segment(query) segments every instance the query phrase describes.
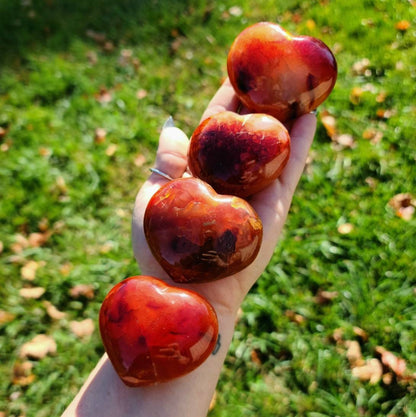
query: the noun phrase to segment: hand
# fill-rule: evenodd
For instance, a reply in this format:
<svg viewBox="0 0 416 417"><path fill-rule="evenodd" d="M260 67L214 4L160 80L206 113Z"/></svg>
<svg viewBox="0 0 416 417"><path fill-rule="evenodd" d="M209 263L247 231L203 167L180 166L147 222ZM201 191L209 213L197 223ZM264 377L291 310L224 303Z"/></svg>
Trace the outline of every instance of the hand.
<svg viewBox="0 0 416 417"><path fill-rule="evenodd" d="M312 114L307 114L296 120L290 130L291 138L291 157L280 178L273 184L266 189L251 197L249 201L260 217L263 223L264 233L261 249L255 261L248 267L235 275L213 282L194 284L186 284L186 288L190 288L204 296L213 306L219 315L228 315L235 316L241 303L251 287L264 271L272 255L285 222L295 189L303 171L308 151L314 136L316 124L316 117ZM152 255L146 241L143 230L143 217L148 201L157 190L169 180L153 172L139 191L134 208L132 230L134 254L143 274L150 275L163 279L173 285L180 286L174 283L156 261ZM188 139L182 131L175 127L167 127L161 132L155 167L173 178L179 178L186 175L187 163ZM202 120L218 112L226 110L237 111L240 104L231 85L227 79L214 97L203 115ZM243 108L242 113L246 112Z"/></svg>
<svg viewBox="0 0 416 417"><path fill-rule="evenodd" d="M187 375L162 384L137 388L129 388L122 383L108 359L107 355L103 356L75 398L64 413L62 417L82 417L123 415L125 417L205 417L221 371L233 335L237 311L246 294L265 269L272 255L281 232L291 203L292 197L305 165L307 154L315 133L316 119L313 114L307 114L296 120L290 130L291 136L291 156L280 178L266 189L253 196L250 201L262 220L264 228L262 247L254 262L238 274L216 281L200 284L186 285L205 297L213 306L217 313L222 345L199 367ZM142 274L152 275L174 284L152 256L143 232L143 218L145 209L150 198L168 180L153 172L143 185L137 196L134 209L132 229L134 254L140 266ZM170 127L162 130L156 158L156 168L174 178L179 178L186 175L187 161L188 139L180 129ZM228 80L219 90L210 103L202 118L224 110L237 111L240 105Z"/></svg>

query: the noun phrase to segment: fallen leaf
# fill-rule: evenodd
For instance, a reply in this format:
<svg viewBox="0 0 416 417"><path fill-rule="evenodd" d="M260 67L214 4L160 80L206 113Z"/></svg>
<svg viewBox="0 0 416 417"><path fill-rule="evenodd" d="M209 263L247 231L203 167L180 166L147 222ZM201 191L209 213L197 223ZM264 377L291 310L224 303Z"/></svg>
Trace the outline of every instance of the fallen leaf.
<svg viewBox="0 0 416 417"><path fill-rule="evenodd" d="M105 87L101 87L99 91L95 96L96 99L99 103L104 104L108 103L112 101L112 95Z"/></svg>
<svg viewBox="0 0 416 417"><path fill-rule="evenodd" d="M351 233L354 229L354 225L350 223L346 223L339 225L337 229L339 233L344 235L347 234Z"/></svg>
<svg viewBox="0 0 416 417"><path fill-rule="evenodd" d="M47 158L52 155L52 151L48 148L44 147L40 147L38 151L40 156Z"/></svg>
<svg viewBox="0 0 416 417"><path fill-rule="evenodd" d="M368 140L373 144L376 144L380 142L383 137L383 133L382 132L372 128L365 129L362 135L363 139Z"/></svg>
<svg viewBox="0 0 416 417"><path fill-rule="evenodd" d="M393 372L399 377L404 376L406 369L406 361L403 359L398 357L391 352L380 346L376 347L376 352L380 355L382 364Z"/></svg>
<svg viewBox="0 0 416 417"><path fill-rule="evenodd" d="M82 338L91 336L94 331L95 327L93 320L89 318L86 319L81 321L71 321L69 324L71 330L77 337Z"/></svg>
<svg viewBox="0 0 416 417"><path fill-rule="evenodd" d="M335 135L337 131L336 128L336 121L335 117L327 112L322 112L320 115L321 122L323 125L325 129L328 136L332 139Z"/></svg>
<svg viewBox="0 0 416 417"><path fill-rule="evenodd" d="M254 348L251 352L250 357L251 355L251 361L257 365L260 366L262 365L262 362L259 355L258 351L255 349Z"/></svg>
<svg viewBox="0 0 416 417"><path fill-rule="evenodd" d="M1 139L5 136L7 131L6 130L6 129L0 126L0 139Z"/></svg>
<svg viewBox="0 0 416 417"><path fill-rule="evenodd" d="M379 382L382 377L383 373L383 368L381 363L377 358L373 358L368 360L362 365L352 368L352 375L357 378L363 381L369 381L370 384L375 384Z"/></svg>
<svg viewBox="0 0 416 417"><path fill-rule="evenodd" d="M396 114L396 111L392 109L381 109L381 108L376 111L376 114L378 118L387 119L391 118L392 116Z"/></svg>
<svg viewBox="0 0 416 417"><path fill-rule="evenodd" d="M214 408L216 404L217 399L217 395L218 395L216 390L215 390L211 400L210 403L209 407L209 411L212 411Z"/></svg>
<svg viewBox="0 0 416 417"><path fill-rule="evenodd" d="M395 211L397 216L403 219L408 221L412 218L415 211L416 201L410 193L399 193L390 199L389 204Z"/></svg>
<svg viewBox="0 0 416 417"><path fill-rule="evenodd" d="M143 166L146 162L146 158L143 154L139 154L135 156L134 162L135 166L139 167Z"/></svg>
<svg viewBox="0 0 416 417"><path fill-rule="evenodd" d="M243 9L239 6L231 6L228 11L231 16L238 17L242 15L243 13Z"/></svg>
<svg viewBox="0 0 416 417"><path fill-rule="evenodd" d="M119 147L115 144L110 144L107 148L105 152L107 156L111 157L112 156L115 154L118 148Z"/></svg>
<svg viewBox="0 0 416 417"><path fill-rule="evenodd" d="M26 280L32 281L35 279L38 268L43 266L47 263L44 261L40 261L38 262L33 260L29 260L31 261L26 262L24 266L22 267L20 271L21 273L21 277Z"/></svg>
<svg viewBox="0 0 416 417"><path fill-rule="evenodd" d="M86 36L91 39L95 41L96 43L101 44L105 43L107 38L106 39L106 35L104 33L100 33L93 30L87 30L86 32Z"/></svg>
<svg viewBox="0 0 416 417"><path fill-rule="evenodd" d="M10 322L14 320L15 316L15 315L11 313L4 310L0 310L0 325L2 325Z"/></svg>
<svg viewBox="0 0 416 417"><path fill-rule="evenodd" d="M317 303L322 305L327 304L333 300L338 297L339 293L336 291L331 291L319 290L317 295L315 298L315 299Z"/></svg>
<svg viewBox="0 0 416 417"><path fill-rule="evenodd" d="M95 143L99 144L104 142L106 138L107 131L103 128L98 128L95 130L95 134L94 139Z"/></svg>
<svg viewBox="0 0 416 417"><path fill-rule="evenodd" d="M56 354L57 346L55 340L50 336L43 334L39 334L30 341L22 345L22 346L18 355L22 358L43 359L47 354Z"/></svg>
<svg viewBox="0 0 416 417"><path fill-rule="evenodd" d="M93 299L95 295L94 292L94 287L90 284L78 284L76 285L70 289L69 293L71 297L76 298L84 297L88 299Z"/></svg>
<svg viewBox="0 0 416 417"><path fill-rule="evenodd" d="M301 324L305 322L305 317L297 313L292 310L286 310L285 312L285 316L289 318L289 320L297 324Z"/></svg>
<svg viewBox="0 0 416 417"><path fill-rule="evenodd" d="M59 310L50 302L46 300L43 303L44 307L45 306L47 314L49 315L49 317L55 320L59 320L63 319L67 317L67 313L63 312Z"/></svg>
<svg viewBox="0 0 416 417"><path fill-rule="evenodd" d="M63 264L59 267L59 272L64 276L68 276L72 270L73 269L73 265L69 262L67 262Z"/></svg>
<svg viewBox="0 0 416 417"><path fill-rule="evenodd" d="M408 30L409 29L411 25L409 21L405 20L400 20L395 24L395 28L398 30L403 32Z"/></svg>
<svg viewBox="0 0 416 417"><path fill-rule="evenodd" d="M12 384L20 386L27 386L31 384L34 380L35 376L32 372L33 366L32 362L28 361L22 362L16 362L13 367L12 378Z"/></svg>
<svg viewBox="0 0 416 417"><path fill-rule="evenodd" d="M351 148L355 147L355 141L352 135L348 134L335 134L331 139L335 142L343 147L346 147Z"/></svg>
<svg viewBox="0 0 416 417"><path fill-rule="evenodd" d="M371 64L369 59L367 58L362 58L361 60L357 61L353 64L352 69L353 74L358 75L371 75L371 70L369 70L370 64Z"/></svg>
<svg viewBox="0 0 416 417"><path fill-rule="evenodd" d="M99 252L103 254L108 253L112 250L114 249L114 242L109 241L100 246Z"/></svg>
<svg viewBox="0 0 416 417"><path fill-rule="evenodd" d="M24 235L20 234L16 234L14 243L11 244L11 250L15 253L20 253L25 249L29 247L29 243L27 238Z"/></svg>
<svg viewBox="0 0 416 417"><path fill-rule="evenodd" d="M21 288L19 291L20 296L27 299L37 299L41 297L45 292L45 288L41 287L24 287L26 288Z"/></svg>
<svg viewBox="0 0 416 417"><path fill-rule="evenodd" d="M0 255L2 253L4 249L4 245L2 241L0 241Z"/></svg>
<svg viewBox="0 0 416 417"><path fill-rule="evenodd" d="M353 329L354 334L361 338L363 341L367 341L368 339L368 335L366 331L357 326L354 326Z"/></svg>
<svg viewBox="0 0 416 417"><path fill-rule="evenodd" d="M140 100L144 98L148 95L148 92L147 91L143 89L139 89L136 93L136 98Z"/></svg>
<svg viewBox="0 0 416 417"><path fill-rule="evenodd" d="M362 96L364 92L362 88L360 87L355 87L351 90L350 97L350 102L355 105L358 105L360 102L361 96Z"/></svg>
<svg viewBox="0 0 416 417"><path fill-rule="evenodd" d="M387 96L387 93L384 91L383 91L378 94L377 94L376 98L376 102L378 103L382 103L386 100Z"/></svg>
<svg viewBox="0 0 416 417"><path fill-rule="evenodd" d="M365 363L362 356L360 344L357 341L353 340L348 340L344 343L347 348L346 356L352 368L353 367L361 366Z"/></svg>

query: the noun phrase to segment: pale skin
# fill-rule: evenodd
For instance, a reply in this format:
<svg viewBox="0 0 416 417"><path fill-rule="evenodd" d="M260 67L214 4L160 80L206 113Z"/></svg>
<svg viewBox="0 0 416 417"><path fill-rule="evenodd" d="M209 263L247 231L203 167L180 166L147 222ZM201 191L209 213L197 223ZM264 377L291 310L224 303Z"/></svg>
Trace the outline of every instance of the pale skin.
<svg viewBox="0 0 416 417"><path fill-rule="evenodd" d="M188 285L185 287L195 291L202 295L212 304L218 316L221 345L215 355L211 355L201 366L189 374L169 382L147 387L133 388L125 386L113 369L106 355L103 356L77 395L64 413L63 417L121 416L128 417L206 417L233 334L237 315L242 302L252 286L264 271L272 256L286 219L294 193L305 166L309 149L312 143L316 127L316 115L306 114L297 119L290 128L291 142L291 156L280 178L267 188L249 199L250 203L260 216L264 226L263 242L258 256L252 264L236 275L208 283ZM168 180L153 172L140 189L135 202L132 227L133 250L142 274L155 276L175 285L157 263L147 245L143 231L143 217L146 206L151 196ZM169 127L162 130L156 157L155 167L173 178L179 178L187 174L187 153L189 140L183 131L175 127ZM203 119L218 112L226 110L244 113L227 79L212 99L202 117Z"/></svg>

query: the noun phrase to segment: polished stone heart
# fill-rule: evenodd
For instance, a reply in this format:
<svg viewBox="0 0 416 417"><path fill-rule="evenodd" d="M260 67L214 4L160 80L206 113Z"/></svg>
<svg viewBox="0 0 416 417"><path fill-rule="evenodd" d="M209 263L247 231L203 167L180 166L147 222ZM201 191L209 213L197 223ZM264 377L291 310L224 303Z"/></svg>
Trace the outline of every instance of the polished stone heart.
<svg viewBox="0 0 416 417"><path fill-rule="evenodd" d="M249 265L256 257L262 241L262 223L254 209L244 200L235 196L217 194L211 186L196 178L183 178L168 182L153 195L149 202L144 215L144 232L151 251L159 263L174 281L184 283L213 281L237 273Z"/></svg>
<svg viewBox="0 0 416 417"><path fill-rule="evenodd" d="M218 193L234 195L245 198L264 189L278 178L290 157L290 136L284 125L272 116L260 113L240 115L230 111L226 111L215 114L204 120L196 129L191 138L188 156L188 164L193 175L209 183Z"/></svg>
<svg viewBox="0 0 416 417"><path fill-rule="evenodd" d="M143 386L171 380L189 373L203 363L215 348L218 335L218 324L216 314L211 305L201 296L194 292L173 287L156 278L147 276L135 276L124 280L110 290L101 307L99 318L100 331L105 349L114 368L124 383L129 386Z"/></svg>
<svg viewBox="0 0 416 417"><path fill-rule="evenodd" d="M252 112L268 113L283 122L290 120L316 109L330 94L335 84L337 76L337 64L334 56L326 44L317 38L306 36L294 36L275 23L261 22L248 27L237 36L230 49L227 60L228 75L236 93L244 105Z"/></svg>

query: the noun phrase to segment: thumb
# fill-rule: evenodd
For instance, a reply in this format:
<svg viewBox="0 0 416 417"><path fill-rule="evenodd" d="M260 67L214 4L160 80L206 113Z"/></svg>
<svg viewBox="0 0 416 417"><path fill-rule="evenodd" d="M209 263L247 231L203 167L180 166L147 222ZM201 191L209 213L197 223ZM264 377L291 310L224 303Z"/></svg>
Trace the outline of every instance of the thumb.
<svg viewBox="0 0 416 417"><path fill-rule="evenodd" d="M150 177L149 180L163 184L168 180L156 172L158 171L173 179L182 177L187 167L187 156L189 141L187 137L183 131L176 127L174 127L171 117L165 124L160 135L158 148L156 153L155 170Z"/></svg>

